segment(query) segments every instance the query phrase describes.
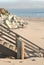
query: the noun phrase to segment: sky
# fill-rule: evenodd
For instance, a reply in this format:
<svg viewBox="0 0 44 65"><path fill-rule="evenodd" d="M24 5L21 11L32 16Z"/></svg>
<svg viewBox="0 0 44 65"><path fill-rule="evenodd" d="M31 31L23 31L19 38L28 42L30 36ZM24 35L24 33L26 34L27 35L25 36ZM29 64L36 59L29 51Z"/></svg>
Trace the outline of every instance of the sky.
<svg viewBox="0 0 44 65"><path fill-rule="evenodd" d="M23 8L44 8L44 0L0 0L0 8L13 8L17 9L18 8L22 9Z"/></svg>

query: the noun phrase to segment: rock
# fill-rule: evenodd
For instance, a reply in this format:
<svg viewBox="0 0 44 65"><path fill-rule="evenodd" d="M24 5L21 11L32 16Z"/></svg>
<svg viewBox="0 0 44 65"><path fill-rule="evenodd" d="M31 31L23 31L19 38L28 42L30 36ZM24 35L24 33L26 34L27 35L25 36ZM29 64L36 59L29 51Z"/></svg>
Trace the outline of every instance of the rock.
<svg viewBox="0 0 44 65"><path fill-rule="evenodd" d="M10 21L6 20L6 25L10 28L12 28L12 25Z"/></svg>
<svg viewBox="0 0 44 65"><path fill-rule="evenodd" d="M0 12L1 16L0 17L4 23L2 24L6 24L9 28L16 28L14 29L21 28L25 28L23 27L27 24L24 23L26 23L22 18L15 15L9 14L8 11L3 8L0 8ZM6 15L4 14L8 14L8 16Z"/></svg>
<svg viewBox="0 0 44 65"><path fill-rule="evenodd" d="M0 14L6 15L10 14L8 11L3 8L0 8Z"/></svg>

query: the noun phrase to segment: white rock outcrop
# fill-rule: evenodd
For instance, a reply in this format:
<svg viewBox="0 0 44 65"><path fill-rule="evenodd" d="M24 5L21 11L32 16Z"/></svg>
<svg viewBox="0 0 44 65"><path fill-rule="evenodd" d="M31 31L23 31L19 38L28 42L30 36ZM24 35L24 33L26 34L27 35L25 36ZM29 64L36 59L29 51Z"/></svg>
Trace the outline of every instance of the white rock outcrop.
<svg viewBox="0 0 44 65"><path fill-rule="evenodd" d="M13 14L6 15L0 14L0 18L3 22L3 24L5 24L10 28L15 28L15 29L19 28L23 28L26 24L26 22L21 18L15 15L11 15Z"/></svg>

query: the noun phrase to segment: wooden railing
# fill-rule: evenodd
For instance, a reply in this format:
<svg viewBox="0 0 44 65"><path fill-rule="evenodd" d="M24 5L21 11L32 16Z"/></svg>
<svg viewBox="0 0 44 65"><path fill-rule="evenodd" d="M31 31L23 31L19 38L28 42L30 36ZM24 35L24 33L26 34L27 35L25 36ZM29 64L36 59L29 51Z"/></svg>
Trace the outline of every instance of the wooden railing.
<svg viewBox="0 0 44 65"><path fill-rule="evenodd" d="M17 58L21 58L24 59L24 49L27 50L26 48L31 49L33 52L37 53L39 57L41 56L41 53L43 56L44 57L44 49L43 49L32 42L23 37L22 36L12 31L13 31L8 28L5 26L4 25L0 24L0 29L1 31L0 31L0 35L4 35L7 36L9 39L6 39L5 37L1 37L8 41L11 42L12 44L16 45L16 48L17 48ZM10 41L9 39L11 39ZM12 41L12 40L14 40ZM26 47L24 48L24 47ZM15 39L14 38L15 38ZM14 42L13 42L14 41ZM16 43L16 44L15 43Z"/></svg>

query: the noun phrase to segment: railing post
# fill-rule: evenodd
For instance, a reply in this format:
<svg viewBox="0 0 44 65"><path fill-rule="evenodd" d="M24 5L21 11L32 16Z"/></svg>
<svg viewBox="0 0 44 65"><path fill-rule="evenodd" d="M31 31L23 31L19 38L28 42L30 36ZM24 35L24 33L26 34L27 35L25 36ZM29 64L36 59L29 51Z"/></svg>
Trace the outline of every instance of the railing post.
<svg viewBox="0 0 44 65"><path fill-rule="evenodd" d="M24 43L22 39L21 46L21 59L24 59Z"/></svg>
<svg viewBox="0 0 44 65"><path fill-rule="evenodd" d="M16 50L17 48L17 44L19 36L17 34L16 36Z"/></svg>
<svg viewBox="0 0 44 65"><path fill-rule="evenodd" d="M24 45L23 41L19 38L17 38L17 59L24 59Z"/></svg>

